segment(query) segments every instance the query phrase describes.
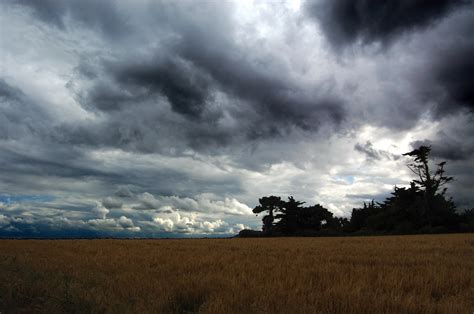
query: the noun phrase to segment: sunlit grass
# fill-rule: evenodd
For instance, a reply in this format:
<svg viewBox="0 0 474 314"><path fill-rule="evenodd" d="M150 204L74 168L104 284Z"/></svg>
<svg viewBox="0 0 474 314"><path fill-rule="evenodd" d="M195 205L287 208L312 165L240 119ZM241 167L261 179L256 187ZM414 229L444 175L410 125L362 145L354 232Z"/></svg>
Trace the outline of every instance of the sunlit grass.
<svg viewBox="0 0 474 314"><path fill-rule="evenodd" d="M454 235L319 238L215 239L169 240L0 240L0 312L66 312L206 313L474 313L474 234Z"/></svg>

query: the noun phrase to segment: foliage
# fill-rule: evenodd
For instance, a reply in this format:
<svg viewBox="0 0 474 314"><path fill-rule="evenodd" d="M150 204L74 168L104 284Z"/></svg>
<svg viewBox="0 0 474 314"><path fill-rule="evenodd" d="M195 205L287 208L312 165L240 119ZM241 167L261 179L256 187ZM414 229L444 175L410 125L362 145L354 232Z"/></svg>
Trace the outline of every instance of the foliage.
<svg viewBox="0 0 474 314"><path fill-rule="evenodd" d="M468 232L474 232L474 208L467 210L460 215L461 227L461 231Z"/></svg>
<svg viewBox="0 0 474 314"><path fill-rule="evenodd" d="M332 228L340 228L347 224L347 219L335 218L331 212L319 204L307 207L303 207L304 202L296 201L292 196L288 197L288 201L283 201L280 197L272 196L260 198L259 205L253 209L254 213L268 212L262 219L263 225L263 232L267 235L296 235L310 232L319 231L330 226ZM246 230L244 234L249 234Z"/></svg>
<svg viewBox="0 0 474 314"><path fill-rule="evenodd" d="M253 213L257 214L263 212L269 213L262 218L263 226L262 228L264 233L270 233L273 228L274 216L274 212L280 209L282 205L281 197L272 196L267 197L263 197L258 200L260 204L253 209Z"/></svg>
<svg viewBox="0 0 474 314"><path fill-rule="evenodd" d="M441 187L453 180L453 177L445 176L444 164L445 166L446 161L437 164L437 169L434 173L429 169L428 160L429 155L431 151L431 148L426 146L420 146L419 148L407 153L403 154L405 156L409 156L414 157L414 161L408 164L408 168L418 177L412 182L423 188L424 194L428 197L434 197L437 193ZM448 188L443 188L440 194L444 195L447 189Z"/></svg>

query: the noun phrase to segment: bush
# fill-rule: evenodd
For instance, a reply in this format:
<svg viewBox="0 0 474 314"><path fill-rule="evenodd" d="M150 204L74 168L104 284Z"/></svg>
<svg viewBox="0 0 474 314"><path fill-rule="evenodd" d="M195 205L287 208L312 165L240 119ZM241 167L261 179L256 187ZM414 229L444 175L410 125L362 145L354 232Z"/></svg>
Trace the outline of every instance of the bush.
<svg viewBox="0 0 474 314"><path fill-rule="evenodd" d="M262 231L258 231L246 229L239 231L238 237L261 237L263 236L263 232Z"/></svg>

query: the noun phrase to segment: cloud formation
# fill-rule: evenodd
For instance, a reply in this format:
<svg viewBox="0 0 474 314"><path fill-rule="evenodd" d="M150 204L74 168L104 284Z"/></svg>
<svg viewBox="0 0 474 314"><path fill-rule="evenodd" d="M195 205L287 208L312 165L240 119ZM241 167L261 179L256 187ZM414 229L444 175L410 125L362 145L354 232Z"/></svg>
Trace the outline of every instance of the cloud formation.
<svg viewBox="0 0 474 314"><path fill-rule="evenodd" d="M473 159L472 104L473 4L468 1L381 1L307 1L300 7L291 1L278 4L227 2L209 4L188 2L52 1L1 1L2 25L0 95L0 192L15 202L0 201L0 236L153 236L229 234L247 226L257 228L261 223L250 211L262 195L294 196L310 203L321 203L338 215L346 215L369 195L386 196L395 184L401 186L411 179L400 156L418 144L432 144L434 157L448 159L447 170L458 179L449 190L463 208L474 204L467 187L472 185Z"/></svg>
<svg viewBox="0 0 474 314"><path fill-rule="evenodd" d="M305 5L309 14L318 20L332 44L339 46L355 43L359 41L364 44L375 42L387 43L398 36L432 26L441 19L459 6L469 4L470 0L441 0L429 1L417 0L413 1L407 0L391 0L387 1L367 0L325 0L321 1L310 1Z"/></svg>

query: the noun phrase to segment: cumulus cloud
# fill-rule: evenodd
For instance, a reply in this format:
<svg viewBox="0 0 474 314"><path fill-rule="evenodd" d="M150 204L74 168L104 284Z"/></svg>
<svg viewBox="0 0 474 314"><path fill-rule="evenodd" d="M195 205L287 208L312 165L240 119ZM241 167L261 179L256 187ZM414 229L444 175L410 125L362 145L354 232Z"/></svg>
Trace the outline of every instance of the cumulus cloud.
<svg viewBox="0 0 474 314"><path fill-rule="evenodd" d="M115 209L111 212L99 203L89 211L56 210L52 212L47 208L31 207L26 204L18 205L19 204L2 205L2 210L6 213L0 215L0 236L41 237L96 237L111 236L126 237L139 235L143 237L164 236L197 236L217 234L222 235L231 235L248 226L241 223L229 222L220 218L212 219L213 213L184 212L179 210L162 210L150 212L136 211L129 209Z"/></svg>
<svg viewBox="0 0 474 314"><path fill-rule="evenodd" d="M76 211L69 209L51 209L47 207L42 207L38 205L34 206L27 204L13 204L5 206L5 215L0 215L0 228L1 232L0 236L29 237L85 237L120 236L128 236L141 231L140 227L135 225L133 220L123 215L116 217L105 217L111 212L97 202L97 206L92 209L92 216L88 210L80 211ZM99 218L94 218L94 216L99 216Z"/></svg>
<svg viewBox="0 0 474 314"><path fill-rule="evenodd" d="M151 193L145 192L138 197L141 204L137 206L135 206L135 209L157 209L161 206L161 202L155 198Z"/></svg>
<svg viewBox="0 0 474 314"><path fill-rule="evenodd" d="M164 218L165 217L155 217L153 221L157 226L165 231L171 232L172 231L182 232L189 233L193 231L193 227L196 223L193 217L180 216L182 214L175 212L177 213L172 213Z"/></svg>
<svg viewBox="0 0 474 314"><path fill-rule="evenodd" d="M102 200L102 204L105 208L110 209L117 208L121 208L123 204L123 202L118 199L111 197L107 197Z"/></svg>
<svg viewBox="0 0 474 314"><path fill-rule="evenodd" d="M236 224L232 227L226 222L220 219L212 220L205 220L196 215L177 212L175 212L168 214L161 214L153 219L153 223L146 223L148 227L152 226L158 230L170 233L197 234L228 234L240 231L245 226L242 224Z"/></svg>
<svg viewBox="0 0 474 314"><path fill-rule="evenodd" d="M107 215L110 211L109 210L105 205L103 207L100 203L96 203L98 204L93 208L93 212L97 214L100 219L105 219Z"/></svg>
<svg viewBox="0 0 474 314"><path fill-rule="evenodd" d="M10 223L10 219L6 216L2 214L0 214L0 228L2 228L8 226Z"/></svg>
<svg viewBox="0 0 474 314"><path fill-rule="evenodd" d="M194 198L173 196L160 196L156 197L148 192L146 192L138 196L140 204L133 207L135 209L143 209L148 210L157 209L167 211L179 210L189 212L200 212L214 214L224 213L230 215L247 215L251 214L251 210L247 205L240 203L237 199L225 197L224 200L218 200L216 196L208 193L198 195Z"/></svg>
<svg viewBox="0 0 474 314"><path fill-rule="evenodd" d="M119 187L117 191L116 190L115 195L121 198L128 198L133 196L133 193L127 188L129 187L125 187L121 186L123 187Z"/></svg>
<svg viewBox="0 0 474 314"><path fill-rule="evenodd" d="M87 221L88 225L98 230L103 231L101 230L110 231L131 231L136 232L140 231L140 227L134 225L133 221L125 216L122 216L117 219L110 218L100 219L92 219Z"/></svg>

